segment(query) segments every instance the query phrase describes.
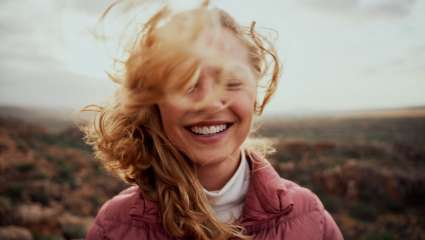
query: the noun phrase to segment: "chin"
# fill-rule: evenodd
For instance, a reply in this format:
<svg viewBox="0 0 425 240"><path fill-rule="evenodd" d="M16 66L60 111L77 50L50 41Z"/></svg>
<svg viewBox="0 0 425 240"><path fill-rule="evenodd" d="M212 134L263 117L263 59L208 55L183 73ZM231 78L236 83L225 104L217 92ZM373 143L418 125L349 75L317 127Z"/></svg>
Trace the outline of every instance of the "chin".
<svg viewBox="0 0 425 240"><path fill-rule="evenodd" d="M229 159L233 152L231 151L216 150L214 151L207 151L197 152L193 153L194 159L192 159L193 162L198 165L204 166L212 164L217 164L225 161Z"/></svg>

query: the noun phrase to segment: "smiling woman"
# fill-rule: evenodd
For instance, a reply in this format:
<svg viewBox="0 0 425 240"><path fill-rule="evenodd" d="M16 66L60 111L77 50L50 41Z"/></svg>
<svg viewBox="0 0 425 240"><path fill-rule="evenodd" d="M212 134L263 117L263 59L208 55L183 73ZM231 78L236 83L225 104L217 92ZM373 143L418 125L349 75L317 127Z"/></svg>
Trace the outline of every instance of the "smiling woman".
<svg viewBox="0 0 425 240"><path fill-rule="evenodd" d="M281 178L264 158L265 152L245 144L251 131L254 115L260 115L275 90L280 73L279 61L272 46L255 32L255 23L249 28L243 28L229 15L222 10L209 8L206 2L191 10L173 12L166 5L147 21L128 57L124 62L125 76L113 78L121 85L112 104L105 106L89 106L82 110L99 112L93 124L84 127L87 142L93 146L97 157L108 167L134 186L124 191L103 205L86 239L284 239L342 239L338 227L314 194L292 182ZM266 94L261 100L257 93L260 86L266 86Z"/></svg>
<svg viewBox="0 0 425 240"><path fill-rule="evenodd" d="M240 147L246 138L250 130L255 109L256 91L256 84L253 69L245 69L247 77L228 80L225 87L219 96L214 96L206 101L201 107L193 107L197 104L182 104L177 101L164 101L159 104L163 128L167 138L196 164L201 184L208 189L218 190L226 183L238 165L240 157ZM247 49L243 46L243 42L239 40L227 29L220 29L216 36L211 36L211 32L206 31L205 37L198 41L208 41L209 48L235 66L239 66L238 70L250 65L249 62ZM217 79L223 78L222 67L208 63L208 59L200 58L199 74L195 75L198 79L186 97L195 103L202 101L217 88L218 83ZM206 177L212 172L216 173L214 178ZM237 73L229 74L235 76Z"/></svg>

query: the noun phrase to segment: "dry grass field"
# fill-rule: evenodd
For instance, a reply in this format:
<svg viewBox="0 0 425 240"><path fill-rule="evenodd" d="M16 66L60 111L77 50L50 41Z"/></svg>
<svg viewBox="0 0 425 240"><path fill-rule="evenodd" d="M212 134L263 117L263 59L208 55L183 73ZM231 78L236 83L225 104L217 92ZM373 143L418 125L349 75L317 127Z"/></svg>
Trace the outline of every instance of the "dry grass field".
<svg viewBox="0 0 425 240"><path fill-rule="evenodd" d="M325 206L332 214L341 228L346 239L425 239L425 208L423 202L425 198L425 107L387 111L361 112L337 115L329 115L318 117L296 118L276 118L265 120L258 135L274 139L277 152L272 156L272 161L282 177L290 179L312 189L322 200Z"/></svg>
<svg viewBox="0 0 425 240"><path fill-rule="evenodd" d="M425 107L382 111L346 113L342 114L304 117L275 117L263 120L257 135L273 139L277 151L270 159L282 177L292 180L313 190L322 200L325 206L332 214L341 228L346 239L380 240L403 239L425 239L425 208L423 203L425 196ZM63 122L53 118L32 118L34 113L8 109L15 114L0 113L0 239L8 239L12 236L17 236L21 239L49 240L82 238L101 204L126 186L121 181L107 173L93 157L90 148L83 143L81 133L68 122Z"/></svg>

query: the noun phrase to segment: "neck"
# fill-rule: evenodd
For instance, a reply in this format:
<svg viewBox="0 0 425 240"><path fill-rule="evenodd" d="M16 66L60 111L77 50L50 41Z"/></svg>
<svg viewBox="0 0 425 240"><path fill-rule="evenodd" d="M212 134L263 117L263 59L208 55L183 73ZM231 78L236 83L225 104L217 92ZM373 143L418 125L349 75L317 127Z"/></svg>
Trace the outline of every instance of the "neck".
<svg viewBox="0 0 425 240"><path fill-rule="evenodd" d="M200 166L197 167L197 172L198 178L200 182L206 190L211 191L220 190L233 175L237 169L239 165L240 161L240 149L227 158L220 161L216 163Z"/></svg>

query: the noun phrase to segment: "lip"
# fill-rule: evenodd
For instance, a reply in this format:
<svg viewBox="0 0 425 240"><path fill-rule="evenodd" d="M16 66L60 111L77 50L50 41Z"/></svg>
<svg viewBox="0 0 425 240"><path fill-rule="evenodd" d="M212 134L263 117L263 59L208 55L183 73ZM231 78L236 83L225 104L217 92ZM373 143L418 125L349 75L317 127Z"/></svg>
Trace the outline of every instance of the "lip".
<svg viewBox="0 0 425 240"><path fill-rule="evenodd" d="M203 127L206 126L210 126L226 124L227 125L231 125L234 123L231 121L213 120L209 121L211 120L207 121L202 121L191 124L186 125L185 128L189 129L195 126Z"/></svg>

